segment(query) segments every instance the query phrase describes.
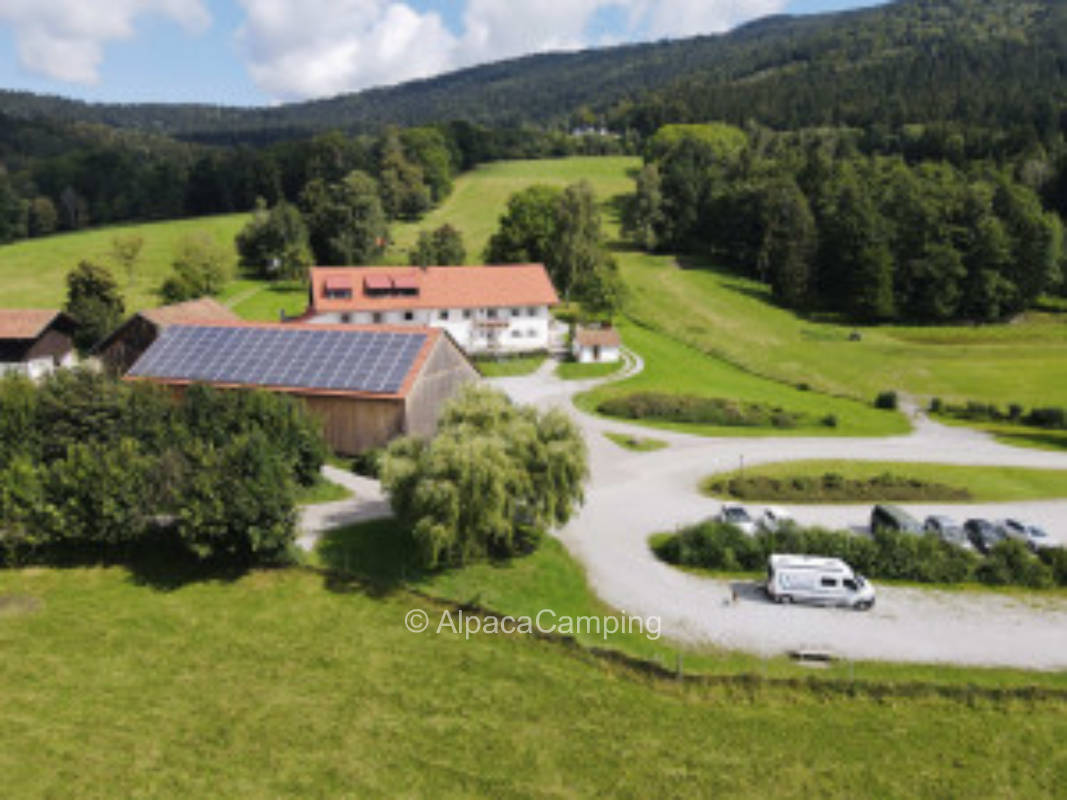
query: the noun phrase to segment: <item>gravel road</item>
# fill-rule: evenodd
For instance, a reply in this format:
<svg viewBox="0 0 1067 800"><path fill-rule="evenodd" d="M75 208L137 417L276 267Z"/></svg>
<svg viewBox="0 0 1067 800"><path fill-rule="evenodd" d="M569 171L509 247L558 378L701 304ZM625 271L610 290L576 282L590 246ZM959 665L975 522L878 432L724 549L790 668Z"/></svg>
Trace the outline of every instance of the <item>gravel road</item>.
<svg viewBox="0 0 1067 800"><path fill-rule="evenodd" d="M570 396L597 382L562 381L554 377L550 363L533 375L493 381L518 401L563 408L573 415L585 432L590 449L592 476L584 507L559 536L585 567L595 592L610 605L634 614L661 616L665 635L694 644L711 644L770 655L794 649L813 648L829 650L844 658L1007 666L1046 669L1067 668L1067 602L1063 598L879 587L876 609L865 612L769 604L753 587L741 586L737 603L729 603L732 587L726 582L690 575L659 562L647 547L648 535L704 519L717 511L720 504L699 494L697 484L707 474L736 467L743 456L745 465L817 458L1067 468L1067 454L1007 447L978 431L940 425L920 416L911 435L873 439L825 438L708 438L648 429L586 415L574 409ZM938 512L961 518L1018 516L1043 525L1052 537L1067 545L1067 501L970 506L906 505L917 516ZM868 506L785 506L802 522L841 526L863 526L870 510ZM654 453L633 453L615 445L601 435L606 430L665 439L671 447Z"/></svg>

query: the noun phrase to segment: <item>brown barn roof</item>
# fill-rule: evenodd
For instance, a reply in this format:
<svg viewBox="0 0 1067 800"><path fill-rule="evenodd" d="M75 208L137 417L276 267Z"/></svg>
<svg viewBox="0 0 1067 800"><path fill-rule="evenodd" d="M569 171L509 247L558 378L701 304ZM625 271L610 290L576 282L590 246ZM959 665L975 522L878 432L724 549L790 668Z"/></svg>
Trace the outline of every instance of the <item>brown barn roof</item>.
<svg viewBox="0 0 1067 800"><path fill-rule="evenodd" d="M32 340L38 338L62 312L56 309L0 309L0 339Z"/></svg>
<svg viewBox="0 0 1067 800"><path fill-rule="evenodd" d="M592 347L596 346L605 347L617 347L621 345L621 338L617 330L613 327L601 328L592 328L580 327L577 331L575 337L579 346L586 347Z"/></svg>
<svg viewBox="0 0 1067 800"><path fill-rule="evenodd" d="M192 323L203 321L239 321L240 317L227 307L210 297L202 297L196 299L180 303L143 310L139 312L141 316L161 326L173 324Z"/></svg>
<svg viewBox="0 0 1067 800"><path fill-rule="evenodd" d="M555 305L560 301L543 264L493 266L403 267L316 267L311 269L312 307L308 312L400 310L418 308L462 308ZM327 290L352 289L350 298L326 297Z"/></svg>

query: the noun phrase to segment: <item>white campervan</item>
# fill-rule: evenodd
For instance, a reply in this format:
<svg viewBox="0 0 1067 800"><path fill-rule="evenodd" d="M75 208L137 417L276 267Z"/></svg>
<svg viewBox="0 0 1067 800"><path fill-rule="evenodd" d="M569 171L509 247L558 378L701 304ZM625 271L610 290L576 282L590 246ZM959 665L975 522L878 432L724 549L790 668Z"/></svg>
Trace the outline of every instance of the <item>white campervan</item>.
<svg viewBox="0 0 1067 800"><path fill-rule="evenodd" d="M855 574L851 567L840 559L798 555L773 555L769 557L766 590L771 599L779 603L803 602L826 605L844 606L864 610L871 608L875 601L875 592L873 587L863 576Z"/></svg>

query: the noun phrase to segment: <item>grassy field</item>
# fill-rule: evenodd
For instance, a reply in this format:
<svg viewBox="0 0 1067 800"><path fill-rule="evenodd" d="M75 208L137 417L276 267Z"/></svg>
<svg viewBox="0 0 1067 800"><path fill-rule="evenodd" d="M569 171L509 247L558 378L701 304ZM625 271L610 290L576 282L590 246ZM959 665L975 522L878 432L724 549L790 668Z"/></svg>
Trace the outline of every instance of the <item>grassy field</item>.
<svg viewBox="0 0 1067 800"><path fill-rule="evenodd" d="M727 427L649 421L642 423L651 427L722 436L811 435L829 436L890 435L908 432L909 426L903 415L874 409L872 405L805 391L750 374L722 360L714 358L661 333L627 322L619 322L619 327L626 345L644 358L645 367L642 372L628 379L598 387L577 397L575 402L583 409L594 413L598 404L609 397L641 391L659 391L708 396L781 405L786 411L802 413L815 420L832 413L837 417L837 428L811 424L790 429Z"/></svg>
<svg viewBox="0 0 1067 800"><path fill-rule="evenodd" d="M976 327L881 327L861 329L862 342L848 341L853 327L809 321L773 304L766 286L708 267L682 269L674 258L629 252L620 254L620 266L630 291L626 313L686 343L754 371L792 383L808 383L813 389L870 399L883 389L895 389L923 397L939 396L950 401L1018 402L1028 407L1067 404L1067 313L1033 311L1012 325Z"/></svg>
<svg viewBox="0 0 1067 800"><path fill-rule="evenodd" d="M579 380L599 378L611 375L619 371L623 365L622 360L616 362L594 363L563 362L556 368L556 375L565 380Z"/></svg>
<svg viewBox="0 0 1067 800"><path fill-rule="evenodd" d="M453 193L443 205L415 223L395 224L391 227L392 243L386 255L386 263L405 264L420 230L431 230L449 223L462 232L467 252L467 264L484 264L483 253L512 194L534 184L548 184L562 187L584 179L589 181L599 197L605 200L633 191L633 182L628 173L640 167L639 159L627 157L576 157L536 161L505 161L482 165L456 179Z"/></svg>
<svg viewBox="0 0 1067 800"><path fill-rule="evenodd" d="M1 304L6 307L61 307L66 299L65 275L82 260L89 260L112 270L124 296L128 312L159 305L158 289L172 270L172 261L179 240L185 235L207 232L234 252L233 267L235 271L237 256L233 244L235 236L248 218L246 213L144 224L116 226L62 234L0 246L0 281L4 288ZM111 244L115 235L141 235L144 243L132 284L128 283L126 274L111 258Z"/></svg>
<svg viewBox="0 0 1067 800"><path fill-rule="evenodd" d="M929 484L939 484L967 490L971 495L969 502L1006 502L1067 498L1067 471L1010 467L979 467L944 464L877 462L850 460L807 460L759 465L745 468L744 473L745 478L764 477L785 480L792 478L818 478L830 472L852 480L865 480L889 473L897 477L909 478ZM736 471L709 476L702 484L738 476ZM776 497L754 497L746 499L756 501L775 501ZM805 502L820 503L816 496ZM851 502L853 498L841 498L838 502Z"/></svg>
<svg viewBox="0 0 1067 800"><path fill-rule="evenodd" d="M517 357L507 357L498 359L486 358L480 358L475 361L477 367L483 376L492 378L499 377L514 377L532 374L545 362L545 356L540 355Z"/></svg>
<svg viewBox="0 0 1067 800"><path fill-rule="evenodd" d="M312 487L298 487L295 502L299 505L309 505L334 502L350 498L353 493L344 487L324 478L320 478Z"/></svg>
<svg viewBox="0 0 1067 800"><path fill-rule="evenodd" d="M448 608L393 582L363 583L297 569L175 580L174 574L117 568L0 571L0 647L19 656L0 660L0 761L6 797L184 797L493 796L497 797L668 796L854 796L859 785L866 797L1054 796L1067 778L1063 742L1067 707L1062 700L996 700L979 694L963 701L911 689L888 700L765 683L695 685L648 679L565 644L515 636L409 633L402 624L409 609L425 609L435 623ZM561 614L592 610L580 571L556 549L546 548L541 557L504 567L487 565L414 581L420 591L468 598L523 614L551 607ZM1064 686L1062 675L857 665L857 681L894 671L902 679L933 673L955 684ZM812 674L782 660L762 665L768 677ZM753 661L723 656L722 664L737 670L754 667Z"/></svg>

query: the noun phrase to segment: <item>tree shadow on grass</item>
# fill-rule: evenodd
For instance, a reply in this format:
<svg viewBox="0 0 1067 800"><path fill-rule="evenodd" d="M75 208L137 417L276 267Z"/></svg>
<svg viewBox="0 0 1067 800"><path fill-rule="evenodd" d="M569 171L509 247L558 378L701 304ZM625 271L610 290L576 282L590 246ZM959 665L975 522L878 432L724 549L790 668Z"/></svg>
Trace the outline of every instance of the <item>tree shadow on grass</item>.
<svg viewBox="0 0 1067 800"><path fill-rule="evenodd" d="M376 597L382 597L396 591L409 582L422 579L431 573L420 566L413 541L394 518L386 518L338 528L324 533L317 546L317 553L326 570L325 587L330 591L340 593L360 592Z"/></svg>
<svg viewBox="0 0 1067 800"><path fill-rule="evenodd" d="M129 582L164 592L174 591L190 584L213 581L230 583L238 580L248 573L250 566L246 564L199 559L174 539L164 534L155 534L136 545L57 545L38 549L19 562L25 566L45 566L52 569L77 569L122 567L129 572Z"/></svg>
<svg viewBox="0 0 1067 800"><path fill-rule="evenodd" d="M1067 437L1063 433L1017 432L996 431L995 438L1005 444L1023 447L1034 446L1044 449L1067 450Z"/></svg>

